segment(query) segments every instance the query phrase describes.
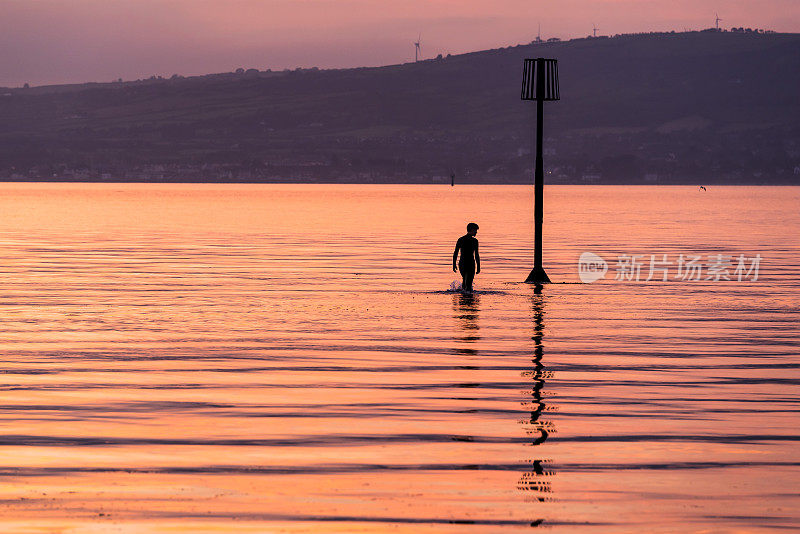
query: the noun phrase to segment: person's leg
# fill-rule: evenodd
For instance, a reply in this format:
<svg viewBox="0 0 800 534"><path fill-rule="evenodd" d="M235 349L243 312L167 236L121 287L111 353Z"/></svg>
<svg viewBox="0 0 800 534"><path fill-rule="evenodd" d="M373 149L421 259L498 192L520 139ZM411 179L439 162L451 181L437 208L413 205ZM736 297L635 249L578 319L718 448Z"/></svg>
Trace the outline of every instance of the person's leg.
<svg viewBox="0 0 800 534"><path fill-rule="evenodd" d="M465 263L459 263L459 270L462 275L462 290L467 291L472 291L472 286L475 273L475 264Z"/></svg>
<svg viewBox="0 0 800 534"><path fill-rule="evenodd" d="M466 288L465 288L467 291L472 292L473 290L473 284L474 276L475 274L473 269L472 271L468 273L466 279L465 277L466 283Z"/></svg>

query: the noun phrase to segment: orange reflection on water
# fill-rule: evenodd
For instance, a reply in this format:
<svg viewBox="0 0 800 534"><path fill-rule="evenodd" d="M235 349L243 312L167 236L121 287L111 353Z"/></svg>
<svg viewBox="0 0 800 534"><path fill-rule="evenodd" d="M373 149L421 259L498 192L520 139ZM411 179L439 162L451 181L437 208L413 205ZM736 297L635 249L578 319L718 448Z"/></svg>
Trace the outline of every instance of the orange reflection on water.
<svg viewBox="0 0 800 534"><path fill-rule="evenodd" d="M556 283L540 293L519 282L530 268L531 190L520 187L237 185L3 184L0 197L1 317L2 490L4 531L48 532L63 529L135 532L394 531L490 532L538 527L611 531L800 528L797 491L798 311L798 237L797 188L712 188L706 195L681 187L547 187L544 262ZM620 253L763 254L762 274L757 282L617 282L577 283L577 257L588 250L612 260ZM473 296L450 293L452 245L470 219L480 223L482 270Z"/></svg>

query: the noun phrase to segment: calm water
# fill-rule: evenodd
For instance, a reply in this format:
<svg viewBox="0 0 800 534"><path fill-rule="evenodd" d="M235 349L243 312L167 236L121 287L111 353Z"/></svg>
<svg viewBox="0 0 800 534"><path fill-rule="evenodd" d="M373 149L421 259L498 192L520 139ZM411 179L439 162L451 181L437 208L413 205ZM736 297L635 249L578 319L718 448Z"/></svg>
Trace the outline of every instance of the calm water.
<svg viewBox="0 0 800 534"><path fill-rule="evenodd" d="M483 186L162 185L4 184L0 186L0 278L1 532L504 532L546 528L566 532L714 532L800 529L800 188L728 188L547 186L544 261L554 284L539 294L521 282L531 268L531 188ZM677 266L670 267L669 281L615 281L618 254L644 254L644 280L651 255L752 255L762 254L757 281L676 281ZM473 297L450 293L452 245L470 219L479 223L483 268ZM576 261L587 250L609 260L606 279L581 285Z"/></svg>

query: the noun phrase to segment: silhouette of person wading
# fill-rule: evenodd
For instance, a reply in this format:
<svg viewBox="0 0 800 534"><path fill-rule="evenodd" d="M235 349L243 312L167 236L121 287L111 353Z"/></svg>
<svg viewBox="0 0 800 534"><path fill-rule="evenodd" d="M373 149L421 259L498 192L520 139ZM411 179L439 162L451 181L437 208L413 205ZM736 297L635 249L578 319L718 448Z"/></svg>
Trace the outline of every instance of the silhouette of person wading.
<svg viewBox="0 0 800 534"><path fill-rule="evenodd" d="M480 272L480 260L478 248L479 244L475 236L479 228L476 223L469 223L467 226L467 234L459 238L457 241L453 255L453 272L460 271L462 278L462 290L472 292L474 287L472 287L474 276ZM460 250L460 259L458 258Z"/></svg>

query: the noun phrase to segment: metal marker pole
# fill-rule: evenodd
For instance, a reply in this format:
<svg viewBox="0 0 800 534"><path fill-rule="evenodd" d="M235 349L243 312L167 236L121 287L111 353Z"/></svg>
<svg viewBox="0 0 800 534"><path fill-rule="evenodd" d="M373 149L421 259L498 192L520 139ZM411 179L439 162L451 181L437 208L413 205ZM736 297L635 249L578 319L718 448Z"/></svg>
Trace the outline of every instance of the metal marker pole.
<svg viewBox="0 0 800 534"><path fill-rule="evenodd" d="M536 140L536 151L534 185L534 222L535 232L534 255L534 266L525 283L550 283L550 280L543 268L542 253L543 195L543 105L545 94L545 62L544 58L537 58L536 63L536 91L537 113Z"/></svg>

